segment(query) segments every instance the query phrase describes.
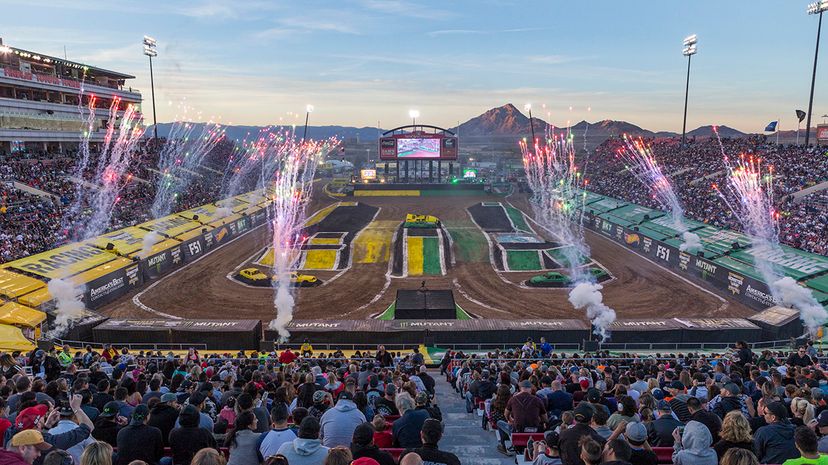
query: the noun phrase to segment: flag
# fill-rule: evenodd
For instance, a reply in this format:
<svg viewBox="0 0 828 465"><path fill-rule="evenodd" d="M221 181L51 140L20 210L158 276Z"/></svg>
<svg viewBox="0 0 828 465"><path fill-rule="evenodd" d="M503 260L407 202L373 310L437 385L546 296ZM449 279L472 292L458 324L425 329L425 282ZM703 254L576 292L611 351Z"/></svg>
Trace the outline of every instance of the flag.
<svg viewBox="0 0 828 465"><path fill-rule="evenodd" d="M804 111L800 110L795 110L798 121L801 122L805 119L806 115L806 114Z"/></svg>
<svg viewBox="0 0 828 465"><path fill-rule="evenodd" d="M777 128L778 121L773 121L769 123L764 130L766 132L772 132L776 131L776 126Z"/></svg>

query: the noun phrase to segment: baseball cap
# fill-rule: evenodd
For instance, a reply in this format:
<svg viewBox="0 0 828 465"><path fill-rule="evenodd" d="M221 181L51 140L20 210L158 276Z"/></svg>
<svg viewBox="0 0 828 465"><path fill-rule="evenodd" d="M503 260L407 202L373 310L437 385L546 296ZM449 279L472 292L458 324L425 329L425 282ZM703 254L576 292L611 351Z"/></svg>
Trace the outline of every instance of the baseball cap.
<svg viewBox="0 0 828 465"><path fill-rule="evenodd" d="M339 395L338 400L353 400L353 396L349 391L345 390L343 390Z"/></svg>
<svg viewBox="0 0 828 465"><path fill-rule="evenodd" d="M662 411L672 411L670 404L665 400L662 399L657 402L657 410Z"/></svg>
<svg viewBox="0 0 828 465"><path fill-rule="evenodd" d="M590 384L589 381L585 379L581 379L579 382L581 389L588 389Z"/></svg>
<svg viewBox="0 0 828 465"><path fill-rule="evenodd" d="M663 390L659 388L654 388L651 392L651 393L656 400L663 400L665 396Z"/></svg>
<svg viewBox="0 0 828 465"><path fill-rule="evenodd" d="M594 409L591 405L587 403L581 402L574 410L574 416L577 421L585 423L590 421L594 413Z"/></svg>
<svg viewBox="0 0 828 465"><path fill-rule="evenodd" d="M33 429L26 429L28 430L21 431L14 435L11 440L11 444L13 447L24 446L33 446L40 450L48 450L52 448L51 444L45 442L41 432Z"/></svg>
<svg viewBox="0 0 828 465"><path fill-rule="evenodd" d="M131 417L133 424L138 424L142 423L146 419L149 414L149 407L145 404L139 404L134 410Z"/></svg>
<svg viewBox="0 0 828 465"><path fill-rule="evenodd" d="M817 417L818 427L822 428L824 427L828 427L828 410L824 410L826 411L821 412L819 416Z"/></svg>
<svg viewBox="0 0 828 465"><path fill-rule="evenodd" d="M783 420L788 418L787 409L783 403L778 401L769 403L765 408L778 419Z"/></svg>
<svg viewBox="0 0 828 465"><path fill-rule="evenodd" d="M560 439L559 435L556 431L552 430L546 432L544 438L546 443L548 447L554 448L558 448Z"/></svg>
<svg viewBox="0 0 828 465"><path fill-rule="evenodd" d="M733 395L737 395L741 393L741 390L737 384L731 382L724 385L723 388Z"/></svg>
<svg viewBox="0 0 828 465"><path fill-rule="evenodd" d="M519 388L524 389L531 389L533 386L531 382L532 381L526 380L519 382Z"/></svg>
<svg viewBox="0 0 828 465"><path fill-rule="evenodd" d="M48 407L42 404L24 409L18 413L15 422L17 429L21 430L25 430L34 428L38 421L45 418L48 412Z"/></svg>
<svg viewBox="0 0 828 465"><path fill-rule="evenodd" d="M370 444L373 439L374 432L375 432L374 428L370 422L365 422L355 427L352 440L353 444L366 445Z"/></svg>
<svg viewBox="0 0 828 465"><path fill-rule="evenodd" d="M312 399L314 403L320 403L324 401L326 394L326 392L322 390L318 390L314 392L313 397Z"/></svg>
<svg viewBox="0 0 828 465"><path fill-rule="evenodd" d="M669 387L672 389L681 390L682 392L685 388L684 384L680 381L676 380L671 383Z"/></svg>
<svg viewBox="0 0 828 465"><path fill-rule="evenodd" d="M601 397L601 392L594 388L592 388L587 391L586 397L588 402L593 403L597 403L600 401Z"/></svg>
<svg viewBox="0 0 828 465"><path fill-rule="evenodd" d="M168 403L172 402L177 401L177 396L173 393L164 393L160 398L160 402L163 403Z"/></svg>
<svg viewBox="0 0 828 465"><path fill-rule="evenodd" d="M415 401L416 405L426 405L428 402L428 394L425 392L418 392L415 398Z"/></svg>
<svg viewBox="0 0 828 465"><path fill-rule="evenodd" d="M631 442L641 444L647 439L647 429L642 423L638 422L627 423L626 429L624 434L626 439Z"/></svg>
<svg viewBox="0 0 828 465"><path fill-rule="evenodd" d="M72 409L68 404L64 404L59 407L59 413L61 417L70 417L74 415L74 411Z"/></svg>
<svg viewBox="0 0 828 465"><path fill-rule="evenodd" d="M192 393L189 398L189 404L194 406L198 406L202 404L206 399L206 396L202 393L197 391L197 392Z"/></svg>
<svg viewBox="0 0 828 465"><path fill-rule="evenodd" d="M120 409L118 402L114 401L110 401L105 404L103 409L99 415L99 416L104 417L115 417L118 413Z"/></svg>

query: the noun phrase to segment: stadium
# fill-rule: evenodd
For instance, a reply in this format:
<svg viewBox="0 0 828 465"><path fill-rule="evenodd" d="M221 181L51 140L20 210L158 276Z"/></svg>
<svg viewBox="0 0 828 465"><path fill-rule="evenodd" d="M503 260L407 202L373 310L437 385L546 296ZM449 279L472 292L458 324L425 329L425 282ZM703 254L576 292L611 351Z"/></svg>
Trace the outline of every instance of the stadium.
<svg viewBox="0 0 828 465"><path fill-rule="evenodd" d="M745 133L717 123L686 131L691 64L699 39L694 33L682 42L687 66L682 132L652 131L618 120L575 121L544 106L502 104L464 122L409 109L411 124L362 127L309 124L323 105L244 127L205 116L201 98L160 105L161 123L156 117L156 91L172 101L169 81L193 82L193 96L216 83L164 62L155 38L143 36L150 90L132 88L145 70L114 71L111 53L89 54L82 60L31 47L13 37L0 38L0 426L5 436L0 463L333 465L502 464L822 464L828 451L824 329L828 321L828 124L817 120L821 101L814 102L815 58L808 111L796 110L798 129L782 131L777 118L763 132ZM429 38L505 33L453 29L427 32ZM569 57L528 57L531 64L567 64ZM808 6L820 22L828 1ZM409 66L397 56L375 60ZM166 79L155 83L153 61ZM348 74L351 64L329 71ZM341 25L318 29L343 33Z"/></svg>

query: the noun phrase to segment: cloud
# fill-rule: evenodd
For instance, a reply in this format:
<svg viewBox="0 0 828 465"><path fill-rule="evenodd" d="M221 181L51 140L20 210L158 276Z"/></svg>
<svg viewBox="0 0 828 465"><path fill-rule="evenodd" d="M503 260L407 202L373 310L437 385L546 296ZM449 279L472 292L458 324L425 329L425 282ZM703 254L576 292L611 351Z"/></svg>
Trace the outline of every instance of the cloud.
<svg viewBox="0 0 828 465"><path fill-rule="evenodd" d="M510 29L494 29L490 30L468 29L448 29L431 31L427 33L428 36L435 37L446 35L490 35L514 33L529 32L548 30L545 28L512 28Z"/></svg>
<svg viewBox="0 0 828 465"><path fill-rule="evenodd" d="M377 13L421 19L434 20L446 20L457 15L447 10L438 9L428 5L402 0L358 0L358 3L365 9Z"/></svg>

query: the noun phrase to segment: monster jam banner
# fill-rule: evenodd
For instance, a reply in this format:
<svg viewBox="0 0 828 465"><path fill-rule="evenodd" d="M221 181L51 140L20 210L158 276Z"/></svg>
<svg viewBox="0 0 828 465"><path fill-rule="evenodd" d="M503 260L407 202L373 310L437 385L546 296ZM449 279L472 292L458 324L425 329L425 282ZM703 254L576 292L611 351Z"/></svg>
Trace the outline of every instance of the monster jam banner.
<svg viewBox="0 0 828 465"><path fill-rule="evenodd" d="M146 280L154 279L164 275L181 266L183 262L183 256L180 244L175 246L141 260L144 275Z"/></svg>
<svg viewBox="0 0 828 465"><path fill-rule="evenodd" d="M86 283L83 298L85 305L91 309L96 309L122 296L130 290L139 286L142 284L141 274L138 264L134 264L126 266Z"/></svg>
<svg viewBox="0 0 828 465"><path fill-rule="evenodd" d="M190 262L203 255L207 251L207 247L205 243L205 234L200 234L193 238L182 243L180 247L186 262Z"/></svg>

